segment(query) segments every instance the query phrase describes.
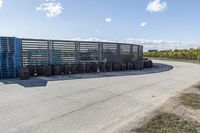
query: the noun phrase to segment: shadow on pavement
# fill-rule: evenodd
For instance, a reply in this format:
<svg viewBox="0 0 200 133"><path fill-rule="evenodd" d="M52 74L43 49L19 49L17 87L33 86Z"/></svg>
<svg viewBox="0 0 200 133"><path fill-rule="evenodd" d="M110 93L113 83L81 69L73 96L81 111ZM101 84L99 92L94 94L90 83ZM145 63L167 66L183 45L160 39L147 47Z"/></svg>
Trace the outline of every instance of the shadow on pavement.
<svg viewBox="0 0 200 133"><path fill-rule="evenodd" d="M123 76L136 75L150 74L164 72L168 71L172 69L173 69L173 67L169 65L157 63L156 62L152 68L151 68L140 70L123 71L117 72L113 72L95 73L78 74L70 75L55 76L49 77L34 77L28 80L10 79L0 80L3 84L17 84L22 86L26 88L33 87L43 87L47 85L48 81L68 80L84 79L97 78L115 77Z"/></svg>

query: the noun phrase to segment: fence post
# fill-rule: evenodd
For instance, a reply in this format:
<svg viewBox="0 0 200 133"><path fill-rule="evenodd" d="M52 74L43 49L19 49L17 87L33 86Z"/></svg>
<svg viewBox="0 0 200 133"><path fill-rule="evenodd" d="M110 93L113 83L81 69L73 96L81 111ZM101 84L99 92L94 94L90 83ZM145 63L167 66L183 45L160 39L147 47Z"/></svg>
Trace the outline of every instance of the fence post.
<svg viewBox="0 0 200 133"><path fill-rule="evenodd" d="M139 54L140 50L140 48L141 47L137 46L138 47L137 54L137 62L139 62L140 58L140 52Z"/></svg>
<svg viewBox="0 0 200 133"><path fill-rule="evenodd" d="M50 60L50 41L47 42L47 46L48 58L48 63L50 66L51 61Z"/></svg>
<svg viewBox="0 0 200 133"><path fill-rule="evenodd" d="M75 62L77 65L80 61L80 42L75 42Z"/></svg>
<svg viewBox="0 0 200 133"><path fill-rule="evenodd" d="M102 61L103 47L103 43L98 43L98 63L99 65Z"/></svg>
<svg viewBox="0 0 200 133"><path fill-rule="evenodd" d="M130 51L131 63L133 60L133 45L130 45Z"/></svg>
<svg viewBox="0 0 200 133"><path fill-rule="evenodd" d="M20 54L19 52L21 62L20 63L21 67L23 68L24 67L23 64L23 46L22 39L19 39L19 45L20 49L19 47L20 51Z"/></svg>
<svg viewBox="0 0 200 133"><path fill-rule="evenodd" d="M117 62L120 62L121 58L121 49L120 44L117 44Z"/></svg>
<svg viewBox="0 0 200 133"><path fill-rule="evenodd" d="M52 58L52 54L54 53L52 53L54 49L54 42L49 40L48 39L47 44L48 58L48 65L52 65L52 61L53 59Z"/></svg>

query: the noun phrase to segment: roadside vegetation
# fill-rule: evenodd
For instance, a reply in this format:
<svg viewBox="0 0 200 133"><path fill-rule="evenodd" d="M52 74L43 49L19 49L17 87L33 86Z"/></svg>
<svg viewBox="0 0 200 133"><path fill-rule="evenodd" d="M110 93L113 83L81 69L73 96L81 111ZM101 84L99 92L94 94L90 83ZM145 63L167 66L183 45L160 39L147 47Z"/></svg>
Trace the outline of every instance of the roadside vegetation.
<svg viewBox="0 0 200 133"><path fill-rule="evenodd" d="M178 116L174 114L168 113L163 113L156 115L154 118L149 121L149 123L148 123L142 127L136 130L136 132L141 133L199 133L198 129L200 126L199 124L193 122L189 122Z"/></svg>
<svg viewBox="0 0 200 133"><path fill-rule="evenodd" d="M180 98L182 99L182 103L187 106L191 107L195 109L200 109L200 95L199 94L191 93L187 93L189 94L185 94Z"/></svg>
<svg viewBox="0 0 200 133"><path fill-rule="evenodd" d="M186 90L182 94L171 99L161 108L157 111L159 112L146 122L145 122L137 129L132 130L131 132L135 133L200 133L200 83L199 83L195 85Z"/></svg>
<svg viewBox="0 0 200 133"><path fill-rule="evenodd" d="M194 49L186 50L188 49L184 49L180 50L167 50L155 52L144 52L144 57L154 58L163 59L175 60L184 61L188 61L197 63L200 62L200 49Z"/></svg>
<svg viewBox="0 0 200 133"><path fill-rule="evenodd" d="M194 85L194 88L196 88L200 90L200 84L196 84L198 85Z"/></svg>

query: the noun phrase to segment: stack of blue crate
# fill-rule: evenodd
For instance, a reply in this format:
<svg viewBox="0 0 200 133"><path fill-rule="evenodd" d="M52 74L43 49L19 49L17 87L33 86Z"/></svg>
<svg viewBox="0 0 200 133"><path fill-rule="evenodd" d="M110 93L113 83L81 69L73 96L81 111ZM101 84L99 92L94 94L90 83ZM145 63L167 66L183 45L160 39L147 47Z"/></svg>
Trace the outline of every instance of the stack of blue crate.
<svg viewBox="0 0 200 133"><path fill-rule="evenodd" d="M18 39L14 37L0 37L0 69L0 77L3 78L14 78L18 76L19 68L20 68L21 56L21 43L20 39Z"/></svg>

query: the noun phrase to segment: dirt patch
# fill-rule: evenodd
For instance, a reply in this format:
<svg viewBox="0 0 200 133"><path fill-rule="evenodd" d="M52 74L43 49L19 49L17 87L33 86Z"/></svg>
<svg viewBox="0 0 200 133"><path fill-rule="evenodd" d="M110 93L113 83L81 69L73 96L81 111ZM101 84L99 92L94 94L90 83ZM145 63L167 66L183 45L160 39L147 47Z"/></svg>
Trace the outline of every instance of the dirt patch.
<svg viewBox="0 0 200 133"><path fill-rule="evenodd" d="M180 117L174 114L170 113L160 113L153 118L146 124L145 125L138 129L136 129L136 132L141 133L198 133L198 129L200 126L199 124L192 122L187 121Z"/></svg>
<svg viewBox="0 0 200 133"><path fill-rule="evenodd" d="M200 90L200 83L197 84L192 87L199 89L197 90Z"/></svg>
<svg viewBox="0 0 200 133"><path fill-rule="evenodd" d="M192 106L194 107L189 106L184 104L183 97L187 94L200 94L200 90L199 92L196 88L191 88L186 90L182 93L184 94L179 95L176 97L170 99L164 106L159 109L160 112L164 112L173 113L185 119L186 120L190 121L194 121L200 123L200 109L196 109L196 107Z"/></svg>
<svg viewBox="0 0 200 133"><path fill-rule="evenodd" d="M187 89L179 95L175 97L171 98L166 102L164 106L159 109L145 121L141 123L138 129L134 129L130 132L143 133L200 133L200 83L197 84Z"/></svg>
<svg viewBox="0 0 200 133"><path fill-rule="evenodd" d="M181 96L181 100L184 105L191 107L195 109L200 109L200 95L199 94L191 93L186 93L188 94L183 94L185 95Z"/></svg>

